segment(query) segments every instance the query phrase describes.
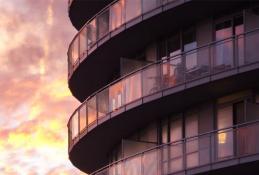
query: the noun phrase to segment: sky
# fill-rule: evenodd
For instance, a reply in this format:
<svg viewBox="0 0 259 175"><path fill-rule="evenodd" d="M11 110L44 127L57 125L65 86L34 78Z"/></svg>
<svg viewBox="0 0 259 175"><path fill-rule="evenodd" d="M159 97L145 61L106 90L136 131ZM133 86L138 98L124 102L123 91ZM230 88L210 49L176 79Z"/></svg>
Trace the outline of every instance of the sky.
<svg viewBox="0 0 259 175"><path fill-rule="evenodd" d="M68 45L76 33L68 17L67 6L67 0L0 0L0 175L79 175L83 174L72 165L68 159L67 142L67 122L70 115L79 104L79 103L71 94L68 88L67 81L67 55Z"/></svg>

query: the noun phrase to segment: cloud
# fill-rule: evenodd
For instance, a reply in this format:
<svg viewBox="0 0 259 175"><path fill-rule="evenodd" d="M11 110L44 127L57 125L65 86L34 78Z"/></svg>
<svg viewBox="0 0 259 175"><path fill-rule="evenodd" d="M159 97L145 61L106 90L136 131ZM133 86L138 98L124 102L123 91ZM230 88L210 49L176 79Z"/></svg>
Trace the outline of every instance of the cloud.
<svg viewBox="0 0 259 175"><path fill-rule="evenodd" d="M67 128L66 126L69 116L79 104L72 96L67 87L67 58L66 54L68 45L71 40L76 33L68 19L67 8L67 2L62 0L38 0L36 4L34 0L14 0L10 1L0 0L0 58L0 89L1 93L0 106L0 149L1 153L0 160L0 172L4 174L13 175L39 175L71 174L77 175L82 173L72 166L68 159L67 148Z"/></svg>

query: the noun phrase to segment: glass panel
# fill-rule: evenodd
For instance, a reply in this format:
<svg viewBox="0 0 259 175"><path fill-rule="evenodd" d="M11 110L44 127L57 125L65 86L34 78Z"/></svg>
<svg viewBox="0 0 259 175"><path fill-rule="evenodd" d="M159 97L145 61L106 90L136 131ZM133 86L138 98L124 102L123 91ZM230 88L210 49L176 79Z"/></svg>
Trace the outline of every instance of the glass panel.
<svg viewBox="0 0 259 175"><path fill-rule="evenodd" d="M126 6L126 22L127 22L136 17L140 15L141 15L141 0L125 0Z"/></svg>
<svg viewBox="0 0 259 175"><path fill-rule="evenodd" d="M259 130L259 126L258 123L248 126L245 126L241 128L238 128L237 133L238 143L237 141L238 147L237 146L239 155L246 155L251 154L258 153L259 149L259 141L258 143L259 138L258 134Z"/></svg>
<svg viewBox="0 0 259 175"><path fill-rule="evenodd" d="M174 142L182 139L183 138L182 135L182 119L178 119L176 120L171 120L170 125L170 142Z"/></svg>
<svg viewBox="0 0 259 175"><path fill-rule="evenodd" d="M233 40L231 39L229 39L222 41L219 40L222 40L228 38L232 36L232 28L231 21L226 21L226 22L216 25L216 41L219 41L215 46L214 45L215 55L213 62L214 66L214 71L217 72L227 69L232 68L233 66Z"/></svg>
<svg viewBox="0 0 259 175"><path fill-rule="evenodd" d="M218 142L218 158L221 159L233 156L234 151L233 150L233 130L231 129L225 129L227 130L222 130L218 132L217 140ZM222 129L227 128L233 126L233 111L232 106L227 106L218 109L217 120L217 125L218 129Z"/></svg>
<svg viewBox="0 0 259 175"><path fill-rule="evenodd" d="M161 0L143 0L143 13L149 12L151 10L159 6L161 2L159 1Z"/></svg>
<svg viewBox="0 0 259 175"><path fill-rule="evenodd" d="M157 143L157 127L156 123L152 123L150 124L146 127L140 131L140 133L139 140L145 142L150 142Z"/></svg>
<svg viewBox="0 0 259 175"><path fill-rule="evenodd" d="M123 0L121 0L119 1L113 5L112 6L110 9L110 27L111 31L119 27L125 22L124 18L125 12L125 1Z"/></svg>
<svg viewBox="0 0 259 175"><path fill-rule="evenodd" d="M97 37L97 32L96 23L96 19L93 20L88 24L87 29L87 41L88 49L89 49L95 44Z"/></svg>
<svg viewBox="0 0 259 175"><path fill-rule="evenodd" d="M258 50L259 42L259 36L258 31L254 32L251 33L247 34L246 33L245 40L245 63L243 64L247 64L252 63L258 61L259 61L258 54L259 56L259 48Z"/></svg>
<svg viewBox="0 0 259 175"><path fill-rule="evenodd" d="M246 119L247 123L249 121L254 121L259 119L259 105L258 103L254 103L253 101L248 100L246 104Z"/></svg>
<svg viewBox="0 0 259 175"><path fill-rule="evenodd" d="M116 164L115 164L111 167L109 169L109 175L122 175L122 163L124 162L120 162Z"/></svg>
<svg viewBox="0 0 259 175"><path fill-rule="evenodd" d="M80 114L80 132L82 132L86 127L87 121L86 110L86 106L84 103L81 107L79 112L80 112L79 116Z"/></svg>
<svg viewBox="0 0 259 175"><path fill-rule="evenodd" d="M133 75L129 77L124 80L125 86L125 88L126 104L138 99L141 98L142 95L141 94L142 87L141 86L141 74L140 72L138 73Z"/></svg>
<svg viewBox="0 0 259 175"><path fill-rule="evenodd" d="M181 47L180 34L175 34L177 35L174 35L167 40L167 54L170 58L171 57L175 56L181 53Z"/></svg>
<svg viewBox="0 0 259 175"><path fill-rule="evenodd" d="M162 144L167 143L168 143L168 120L166 119L165 118L162 122L162 137L161 135L162 139L160 140L162 140Z"/></svg>
<svg viewBox="0 0 259 175"><path fill-rule="evenodd" d="M92 97L88 102L87 105L88 109L87 107L88 117L88 125L89 125L96 121L97 120L97 116L96 103L96 96Z"/></svg>
<svg viewBox="0 0 259 175"><path fill-rule="evenodd" d="M72 139L76 138L78 135L79 130L78 125L79 125L78 120L78 113L77 112L73 115L72 120Z"/></svg>
<svg viewBox="0 0 259 175"><path fill-rule="evenodd" d="M109 11L107 11L103 12L100 16L97 17L97 25L98 27L97 26L98 32L98 39L102 38L103 36L109 32Z"/></svg>
<svg viewBox="0 0 259 175"><path fill-rule="evenodd" d="M109 111L109 91L110 90L106 89L97 94L97 98L98 112L98 117L100 118L106 115Z"/></svg>
<svg viewBox="0 0 259 175"><path fill-rule="evenodd" d="M157 92L161 89L161 79L160 70L160 66L159 64L155 64L155 65L150 66L144 70L143 71L143 89L143 96L144 96Z"/></svg>
<svg viewBox="0 0 259 175"><path fill-rule="evenodd" d="M74 65L78 59L79 57L79 43L77 35L71 46L71 56L72 58L71 63Z"/></svg>
<svg viewBox="0 0 259 175"><path fill-rule="evenodd" d="M234 27L235 35L238 35L236 39L237 56L239 65L243 65L245 64L244 49L244 35L240 35L244 33L244 27L243 20L243 16L239 16L241 17L236 17L234 20Z"/></svg>
<svg viewBox="0 0 259 175"><path fill-rule="evenodd" d="M203 47L205 48L200 48L197 50L195 50L186 54L186 79L189 80L190 80L201 77L208 74L209 72L209 47Z"/></svg>
<svg viewBox="0 0 259 175"><path fill-rule="evenodd" d="M86 27L84 27L81 31L79 35L80 39L80 57L82 57L85 53L86 55L87 47L87 40L86 31Z"/></svg>
<svg viewBox="0 0 259 175"><path fill-rule="evenodd" d="M169 173L173 173L178 171L183 170L183 146L182 142L181 142L174 144L170 145L170 157L169 166L168 170L169 168Z"/></svg>
<svg viewBox="0 0 259 175"><path fill-rule="evenodd" d="M183 32L183 46L184 52L187 52L192 50L196 48L197 48L196 34L196 30L193 28L190 29ZM187 73L189 71L195 70L197 67L197 55L196 51L194 51L186 54L185 58L186 64L186 69Z"/></svg>
<svg viewBox="0 0 259 175"><path fill-rule="evenodd" d="M110 111L113 111L117 109L123 105L124 105L125 92L124 87L122 82L119 82L113 85L109 88L109 99Z"/></svg>
<svg viewBox="0 0 259 175"><path fill-rule="evenodd" d="M154 151L150 151L143 154L142 162L143 164L143 175L157 175L158 173L158 159L157 150L152 150Z"/></svg>
<svg viewBox="0 0 259 175"><path fill-rule="evenodd" d="M126 159L124 169L125 170L124 174L127 175L140 175L141 173L141 156L135 156L135 157L128 159Z"/></svg>
<svg viewBox="0 0 259 175"><path fill-rule="evenodd" d="M186 155L187 162L187 166L188 168L196 166L198 166L199 157L198 150L198 139L196 138L190 138L192 139L188 139L186 143L186 151L187 157ZM192 114L186 117L186 122L185 133L187 138L190 137L197 136L198 134L198 115L196 114Z"/></svg>
<svg viewBox="0 0 259 175"><path fill-rule="evenodd" d="M212 146L211 143L211 135L209 134L201 136L199 136L199 164L200 165L204 165L210 163L211 157L210 158L211 152L211 150L210 150Z"/></svg>
<svg viewBox="0 0 259 175"><path fill-rule="evenodd" d="M162 84L163 88L168 88L173 87L179 84L184 82L184 67L182 61L181 56L178 57L170 60L166 60L162 65L162 75L163 73L162 80L163 78Z"/></svg>

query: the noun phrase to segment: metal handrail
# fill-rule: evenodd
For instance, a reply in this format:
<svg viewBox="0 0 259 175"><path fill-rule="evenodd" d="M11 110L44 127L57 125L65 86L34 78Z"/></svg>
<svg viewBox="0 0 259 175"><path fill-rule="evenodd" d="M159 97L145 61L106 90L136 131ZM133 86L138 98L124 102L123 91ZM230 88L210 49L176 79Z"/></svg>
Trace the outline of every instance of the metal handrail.
<svg viewBox="0 0 259 175"><path fill-rule="evenodd" d="M97 170L90 174L91 175L93 175L106 169L112 166L121 162L123 162L128 159L144 154L150 151L155 150L161 148L165 146L171 145L175 145L179 144L186 143L187 140L191 140L192 139L201 137L207 135L216 134L214 133L220 134L222 130L223 131L234 129L239 129L237 128L245 127L259 123L259 120L254 120L256 121L252 121L239 124L228 127L221 129L211 131L196 135L197 136L188 137L175 141L159 145L149 149L147 149L143 151L129 156L121 159L105 166Z"/></svg>
<svg viewBox="0 0 259 175"><path fill-rule="evenodd" d="M199 50L204 48L208 48L213 45L217 45L215 44L220 43L227 41L225 42L229 42L229 39L239 38L240 36L244 36L251 33L258 32L259 30L259 28L256 28L256 29L246 32L243 33L238 35L234 35L230 37L218 41L214 41L210 43L204 45L188 51L183 52L172 57L168 57L167 59L163 60L159 60L153 63L151 63L133 71L128 74L121 77L113 81L100 89L96 91L86 98L84 102L78 107L76 109L72 114L70 118L69 119L68 123L70 122L71 118L81 107L83 105L90 99L99 93L106 89L122 80L127 78L134 74L149 68L150 67L156 64L163 63L163 61L167 60L174 60L179 58L179 56L185 55L194 51ZM144 97L143 95L142 97Z"/></svg>
<svg viewBox="0 0 259 175"><path fill-rule="evenodd" d="M106 11L106 10L110 9L111 6L120 1L121 0L114 0L114 1L110 3L101 10L87 21L83 26L77 33L74 37L69 45L69 48L67 54L69 58L69 54L71 46L76 39L80 37L79 36L82 30L86 28L92 21L94 19L96 19ZM141 13L140 15L135 17L136 18L154 10L160 7L162 7L167 4L173 3L173 1L171 2L166 1L165 3L161 3L160 5L155 8L150 10L150 11L144 13L144 11L143 13L141 8ZM80 63L80 54L78 51L78 57L76 61L70 66L73 67L78 64L79 61ZM104 37L104 35L102 38L98 38L93 45L97 45L95 44ZM117 30L115 29L113 30L109 30L105 35L105 36L112 32L112 31ZM86 49L86 53L87 52L91 49ZM125 25L126 22L125 22L120 25ZM188 0L184 0L185 3ZM75 70L72 70L72 74L74 71ZM74 0L70 1L72 2ZM143 2L140 3L143 4ZM142 1L144 0L140 0Z"/></svg>

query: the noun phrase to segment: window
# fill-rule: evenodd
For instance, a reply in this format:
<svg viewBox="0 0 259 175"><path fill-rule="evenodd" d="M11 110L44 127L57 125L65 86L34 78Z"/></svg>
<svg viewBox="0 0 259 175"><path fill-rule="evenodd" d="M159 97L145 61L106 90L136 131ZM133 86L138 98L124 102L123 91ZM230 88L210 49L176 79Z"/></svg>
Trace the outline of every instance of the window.
<svg viewBox="0 0 259 175"><path fill-rule="evenodd" d="M243 17L241 14L240 16L236 16L230 19L220 22L215 25L215 40L221 42L218 42L215 46L215 56L213 61L214 65L214 71L219 71L223 70L228 69L234 66L233 53L234 55L234 40L236 43L237 49L238 61L240 65L243 65L245 61L244 58L244 39L242 35L239 35L244 32ZM237 39L235 40L229 37L233 36L234 35L238 35Z"/></svg>
<svg viewBox="0 0 259 175"><path fill-rule="evenodd" d="M232 36L232 21L230 20L223 22L216 25L216 32L215 37L216 41L220 41L215 45L215 57L213 61L214 65L214 71L216 71L216 72L230 68L233 66L233 40L231 39L226 39ZM225 39L227 40L221 41L224 39Z"/></svg>
<svg viewBox="0 0 259 175"><path fill-rule="evenodd" d="M217 155L218 159L222 159L227 158L233 156L234 152L233 147L233 129L231 128L229 128L233 126L233 110L232 105L226 105L228 106L220 107L218 108L217 115L217 129L219 129L217 137L218 146L217 149Z"/></svg>
<svg viewBox="0 0 259 175"><path fill-rule="evenodd" d="M197 48L196 33L196 32L195 28L191 28L189 29L184 31L183 34L183 48L184 52L187 52L188 52L186 55L185 57L186 61L186 67L187 73L192 73L196 69L198 65L197 58L197 52L195 50L193 51L190 50L194 50L193 49ZM191 51L192 52L190 52L187 51Z"/></svg>
<svg viewBox="0 0 259 175"><path fill-rule="evenodd" d="M185 118L186 118L185 125L185 136L186 138L191 137L193 138L187 139L186 144L186 156L187 166L188 168L198 166L199 164L199 146L198 137L192 137L198 135L198 117L197 113L189 113L191 114L187 114Z"/></svg>
<svg viewBox="0 0 259 175"><path fill-rule="evenodd" d="M162 144L170 142L169 141L168 139L169 139L168 135L169 137L168 130L168 121L169 120L165 119L162 121L161 134L161 142Z"/></svg>
<svg viewBox="0 0 259 175"><path fill-rule="evenodd" d="M239 65L243 65L245 64L244 47L244 35L241 35L245 32L244 31L243 16L239 16L234 18L234 34L238 36L236 40L237 53L238 61Z"/></svg>
<svg viewBox="0 0 259 175"><path fill-rule="evenodd" d="M167 56L172 57L181 53L181 47L180 42L181 44L180 39L180 34L178 34L180 33L176 34L170 37L167 41Z"/></svg>
<svg viewBox="0 0 259 175"><path fill-rule="evenodd" d="M169 154L170 158L169 159L170 161L168 167L169 165L169 173L175 172L179 171L183 169L183 145L182 141L179 141L183 138L182 129L182 119L177 117L180 117L178 116L174 116L171 118L170 125L170 141L174 143L170 145L170 149L169 147L170 152ZM178 141L180 142L175 142Z"/></svg>

